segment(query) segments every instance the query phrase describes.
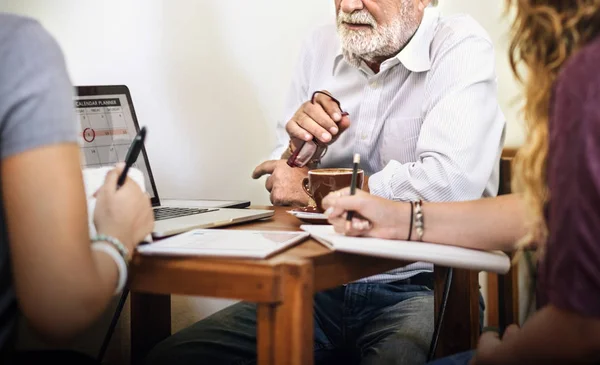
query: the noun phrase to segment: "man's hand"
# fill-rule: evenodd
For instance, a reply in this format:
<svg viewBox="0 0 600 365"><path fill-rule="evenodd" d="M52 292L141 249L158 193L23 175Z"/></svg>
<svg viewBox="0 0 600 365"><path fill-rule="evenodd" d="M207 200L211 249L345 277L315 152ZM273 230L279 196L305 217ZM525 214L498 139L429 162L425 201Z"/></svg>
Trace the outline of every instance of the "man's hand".
<svg viewBox="0 0 600 365"><path fill-rule="evenodd" d="M310 101L303 103L298 110L287 124L285 128L297 148L300 143L296 140L309 141L315 138L324 143L329 144L339 137L340 134L350 126L350 120L348 115L344 115L337 103L331 97L318 93L314 99L314 104ZM329 95L329 92L323 91Z"/></svg>
<svg viewBox="0 0 600 365"><path fill-rule="evenodd" d="M290 206L290 205L301 206L308 206L309 198L302 188L302 179L308 176L308 168L292 168L288 166L285 160L271 160L264 162L256 167L252 175L252 179L257 179L265 175L270 174L266 181L265 187L270 193L270 199L273 205Z"/></svg>

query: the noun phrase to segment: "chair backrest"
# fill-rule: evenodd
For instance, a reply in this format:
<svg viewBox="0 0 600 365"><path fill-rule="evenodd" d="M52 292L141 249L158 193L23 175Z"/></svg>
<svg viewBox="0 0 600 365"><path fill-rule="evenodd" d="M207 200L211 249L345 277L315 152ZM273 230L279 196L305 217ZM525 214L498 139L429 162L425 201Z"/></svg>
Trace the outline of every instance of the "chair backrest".
<svg viewBox="0 0 600 365"><path fill-rule="evenodd" d="M512 165L513 157L506 156L502 156L500 163L500 179L499 184L498 195L503 195L512 193L511 185L512 173Z"/></svg>
<svg viewBox="0 0 600 365"><path fill-rule="evenodd" d="M503 333L505 328L512 323L519 323L519 277L518 266L512 266L510 270L507 274L498 276L489 274L488 275L488 291L496 289L496 293L493 297L497 296L497 322L500 333ZM510 194L512 191L511 185L512 173L512 167L514 151L508 151L501 157L500 164L500 180L499 184L498 195ZM508 253L509 257L513 259L513 253ZM492 277L492 282L489 281Z"/></svg>

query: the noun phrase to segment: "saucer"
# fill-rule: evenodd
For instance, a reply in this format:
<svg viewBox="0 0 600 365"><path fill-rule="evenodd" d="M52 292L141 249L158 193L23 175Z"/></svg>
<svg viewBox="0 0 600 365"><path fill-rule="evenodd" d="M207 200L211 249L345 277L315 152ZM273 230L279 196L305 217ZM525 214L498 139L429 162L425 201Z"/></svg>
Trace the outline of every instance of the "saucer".
<svg viewBox="0 0 600 365"><path fill-rule="evenodd" d="M316 207L309 206L303 207L293 209L287 212L300 220L306 223L314 224L325 225L329 224L325 215L317 210Z"/></svg>
<svg viewBox="0 0 600 365"><path fill-rule="evenodd" d="M310 206L300 207L296 208L292 210L292 212L297 213L303 213L318 214L322 214L322 212L321 212L314 206L308 205Z"/></svg>

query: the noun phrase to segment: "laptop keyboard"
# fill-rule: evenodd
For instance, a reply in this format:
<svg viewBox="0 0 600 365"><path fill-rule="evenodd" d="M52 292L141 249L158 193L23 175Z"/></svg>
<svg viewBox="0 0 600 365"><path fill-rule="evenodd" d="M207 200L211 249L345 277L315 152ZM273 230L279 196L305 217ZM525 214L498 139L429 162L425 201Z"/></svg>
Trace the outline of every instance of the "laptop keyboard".
<svg viewBox="0 0 600 365"><path fill-rule="evenodd" d="M154 211L154 216L156 221L193 215L205 213L219 210L218 209L196 208L174 207L158 207L153 209Z"/></svg>

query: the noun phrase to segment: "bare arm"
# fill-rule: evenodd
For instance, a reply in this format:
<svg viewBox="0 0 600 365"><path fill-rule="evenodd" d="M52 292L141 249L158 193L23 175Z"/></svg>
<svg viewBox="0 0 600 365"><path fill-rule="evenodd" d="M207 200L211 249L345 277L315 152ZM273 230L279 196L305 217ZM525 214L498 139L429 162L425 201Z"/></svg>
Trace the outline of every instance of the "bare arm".
<svg viewBox="0 0 600 365"><path fill-rule="evenodd" d="M115 263L105 253L91 252L88 232L86 204L79 161L79 150L76 144L59 144L32 150L4 159L1 166L3 196L11 251L15 288L21 309L33 328L49 340L55 341L67 338L91 324L105 309L115 290L118 274Z"/></svg>
<svg viewBox="0 0 600 365"><path fill-rule="evenodd" d="M488 198L465 202L431 203L423 203L423 210L425 221L424 241L490 250L512 251L517 241L523 237L527 232L524 222L525 218L525 207L519 194L511 194L492 198ZM416 232L411 236L416 237Z"/></svg>
<svg viewBox="0 0 600 365"><path fill-rule="evenodd" d="M511 195L464 202L432 203L424 203L423 208L425 229L423 237L424 241L479 249L512 251L516 242L527 232L524 222L525 210L519 195ZM355 196L349 196L348 188L336 193L330 194L324 201L330 223L334 225L337 232L358 236L369 236L383 238L407 240L411 217L409 203L392 201L359 191ZM367 224L357 217L349 227L345 218L348 210L354 210L367 220ZM418 238L413 227L412 240Z"/></svg>

